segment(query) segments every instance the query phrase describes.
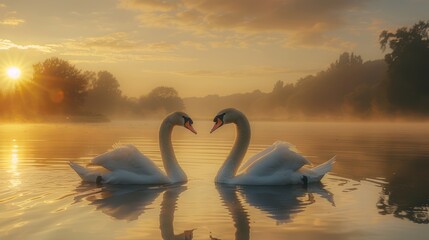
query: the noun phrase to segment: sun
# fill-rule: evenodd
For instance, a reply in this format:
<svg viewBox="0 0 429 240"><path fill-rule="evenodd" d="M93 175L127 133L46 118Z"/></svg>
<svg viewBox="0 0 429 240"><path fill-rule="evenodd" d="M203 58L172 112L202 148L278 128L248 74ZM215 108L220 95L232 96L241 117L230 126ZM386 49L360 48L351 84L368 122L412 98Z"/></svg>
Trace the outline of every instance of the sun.
<svg viewBox="0 0 429 240"><path fill-rule="evenodd" d="M18 80L19 79L21 75L21 71L20 68L19 68L15 66L11 66L6 69L6 73L8 77L14 80Z"/></svg>

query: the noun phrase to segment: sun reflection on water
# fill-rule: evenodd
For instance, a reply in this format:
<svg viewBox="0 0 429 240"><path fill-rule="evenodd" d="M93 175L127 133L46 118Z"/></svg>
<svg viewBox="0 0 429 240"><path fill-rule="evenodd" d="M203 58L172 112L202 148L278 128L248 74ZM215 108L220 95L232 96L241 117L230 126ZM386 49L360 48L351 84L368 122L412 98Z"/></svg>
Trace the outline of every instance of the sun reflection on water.
<svg viewBox="0 0 429 240"><path fill-rule="evenodd" d="M9 170L7 172L11 174L11 176L9 180L10 186L11 188L15 188L19 186L22 182L21 183L20 172L18 171L19 155L19 147L16 142L16 138L12 140L13 143L11 151L10 164Z"/></svg>
<svg viewBox="0 0 429 240"><path fill-rule="evenodd" d="M0 124L0 169L5 174L0 174L0 213L0 239L26 239L30 236L46 239L57 239L64 235L69 239L87 238L96 239L193 239L238 239L283 239L287 236L296 239L371 239L379 237L389 239L424 239L427 235L428 192L427 181L429 131L411 124L405 125L411 132L405 137L391 125L379 126L356 124L350 125L338 124L333 127L321 124L307 123L254 123L254 134L246 159L268 146L276 139L284 139L293 143L306 154L310 155L316 164L335 153L340 157L332 173L323 178L320 185L277 187L245 187L219 186L213 182L218 169L229 153L234 139L234 128L225 128L222 134L214 135L201 131L196 137L180 128L173 135L173 142L178 160L189 177L189 182L179 187L168 186L157 189L146 189L141 186L101 186L81 183L80 178L69 167L66 161L73 160L88 163L92 157L111 148L112 143L134 144L161 168L162 164L158 144L158 122L113 122L104 124ZM203 122L196 126L197 130L211 128L212 122ZM391 139L402 139L400 143Z"/></svg>

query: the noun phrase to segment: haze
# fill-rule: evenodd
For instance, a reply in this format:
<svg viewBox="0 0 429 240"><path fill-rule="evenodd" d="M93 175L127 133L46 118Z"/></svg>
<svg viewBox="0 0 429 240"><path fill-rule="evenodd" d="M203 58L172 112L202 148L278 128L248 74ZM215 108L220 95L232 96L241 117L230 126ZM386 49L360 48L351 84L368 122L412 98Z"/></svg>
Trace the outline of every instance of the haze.
<svg viewBox="0 0 429 240"><path fill-rule="evenodd" d="M69 61L82 69L93 71L109 70L118 80L124 94L136 98L158 86L167 86L175 88L181 97L205 96L209 94L225 95L256 90L271 91L275 81L294 82L300 78L327 68L343 52L356 52L366 61L384 58L378 43L379 32L409 25L425 18L429 9L429 1L330 1L252 0L218 1L172 0L168 1L154 0L100 0L88 1L78 0L69 2L48 0L34 2L5 0L0 3L0 56L3 66L11 62L20 64L29 75L32 65L50 57L58 57Z"/></svg>

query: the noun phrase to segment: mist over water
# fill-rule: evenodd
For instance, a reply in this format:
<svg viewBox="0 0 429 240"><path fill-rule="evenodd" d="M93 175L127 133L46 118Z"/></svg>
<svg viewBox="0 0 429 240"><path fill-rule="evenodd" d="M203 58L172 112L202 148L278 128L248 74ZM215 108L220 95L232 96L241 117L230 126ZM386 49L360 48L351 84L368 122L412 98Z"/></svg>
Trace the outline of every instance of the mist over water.
<svg viewBox="0 0 429 240"><path fill-rule="evenodd" d="M226 126L212 134L208 133L212 122L196 121L194 125L199 134L194 135L181 128L174 128L173 141L178 160L188 175L189 182L183 185L154 187L140 186L113 186L82 183L74 171L66 163L71 160L83 164L88 163L91 158L111 148L113 143L134 144L161 167L158 143L159 121L116 121L102 124L5 124L0 126L0 203L0 238L5 239L89 239L182 239L186 236L190 239L208 239L212 236L221 239L283 239L287 236L296 239L318 238L323 239L402 239L406 238L425 239L428 233L429 186L426 180L429 163L429 128L423 123L314 123L251 122L252 132L251 145L246 158L258 152L278 140L284 140L293 144L316 165L337 154L337 161L332 172L323 178L321 184L310 185L307 189L300 186L264 187L238 187L215 185L213 181L215 174L231 148L234 138L234 127Z"/></svg>
<svg viewBox="0 0 429 240"><path fill-rule="evenodd" d="M428 1L399 2L317 1L219 1L163 0L75 1L59 4L49 0L30 5L23 1L0 1L0 27L3 33L0 46L0 239L208 239L212 240L285 239L427 239L429 234L429 38ZM316 166L336 156L335 167L318 184L287 186L229 186L214 183L214 178L233 145L236 132L232 124L209 134L214 116L222 109L233 107L246 115L251 124L252 138L245 160L279 140L290 142ZM122 144L133 144L163 170L158 141L160 124L167 114L176 111L186 112L193 118L179 116L182 125L192 131L192 121L199 134L195 135L181 127L174 128L173 143L177 158L190 179L187 183L161 186L92 184L83 182L69 166L70 160L85 166L96 156ZM215 119L217 128L233 117L222 111ZM269 174L282 177L272 164Z"/></svg>

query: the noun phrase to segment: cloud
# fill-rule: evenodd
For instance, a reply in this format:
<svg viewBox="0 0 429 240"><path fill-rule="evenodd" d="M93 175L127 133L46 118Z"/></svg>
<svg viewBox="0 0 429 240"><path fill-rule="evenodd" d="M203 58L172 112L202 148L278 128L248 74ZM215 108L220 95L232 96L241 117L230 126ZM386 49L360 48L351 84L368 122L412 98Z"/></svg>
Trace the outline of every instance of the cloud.
<svg viewBox="0 0 429 240"><path fill-rule="evenodd" d="M187 48L189 48L204 51L208 49L206 44L202 43L203 42L191 41L182 41L180 44L180 46Z"/></svg>
<svg viewBox="0 0 429 240"><path fill-rule="evenodd" d="M109 62L134 61L173 61L177 62L182 61L194 61L195 59L179 55L172 52L177 48L177 44L166 42L154 42L146 43L140 40L133 38L130 34L123 32L114 32L106 35L73 39L67 39L61 42L42 45L35 44L25 45L18 44L6 39L0 39L0 50L18 49L23 50L34 50L45 53L54 53L61 56L69 56L75 62Z"/></svg>
<svg viewBox="0 0 429 240"><path fill-rule="evenodd" d="M130 34L125 32L114 32L107 35L67 40L55 47L62 54L70 56L86 58L82 61L90 62L92 61L113 62L126 61L130 60L135 61L189 61L192 59L179 56L171 52L177 48L176 44L165 42L155 42L147 43L135 38Z"/></svg>
<svg viewBox="0 0 429 240"><path fill-rule="evenodd" d="M168 11L177 10L178 7L182 4L180 0L127 0L125 1L120 1L120 5L127 8L136 8L143 11Z"/></svg>
<svg viewBox="0 0 429 240"><path fill-rule="evenodd" d="M138 46L138 42L129 38L127 33L121 32L117 32L106 35L94 37L82 38L77 39L68 41L67 45L74 48L83 50L87 49L91 51L94 50L102 50L117 51L115 52L122 51L126 51L134 49Z"/></svg>
<svg viewBox="0 0 429 240"><path fill-rule="evenodd" d="M46 45L45 46L41 45L21 45L14 43L10 40L6 39L0 39L0 50L18 49L25 50L31 49L32 50L36 50L42 52L49 53L53 51L53 50L52 46Z"/></svg>
<svg viewBox="0 0 429 240"><path fill-rule="evenodd" d="M0 25L5 25L14 26L19 25L26 22L25 21L24 19L23 19L12 17L8 18L2 19L0 21Z"/></svg>
<svg viewBox="0 0 429 240"><path fill-rule="evenodd" d="M15 26L25 23L25 20L21 18L16 17L14 16L18 13L15 11L8 10L8 8L6 4L0 3L0 13L2 16L2 18L0 18L0 25Z"/></svg>
<svg viewBox="0 0 429 240"><path fill-rule="evenodd" d="M340 38L331 36L320 31L308 30L310 31L303 31L297 32L290 34L288 39L283 45L284 47L289 48L294 48L298 47L303 48L313 48L316 46L319 48L329 50L335 50L340 49L343 51L352 51L356 46L356 44L352 42L344 40Z"/></svg>
<svg viewBox="0 0 429 240"><path fill-rule="evenodd" d="M207 34L220 33L234 33L238 32L252 34L281 33L294 40L289 43L307 46L318 46L325 45L334 46L342 40L336 40L323 36L329 32L343 27L347 24L345 20L347 13L362 8L366 0L326 0L322 1L308 0L119 0L121 7L137 11L139 15L138 18L142 25L153 27L168 27L207 33ZM319 40L329 40L324 45L310 38L312 36ZM217 47L220 43L212 42L212 47ZM248 45L243 42L237 45L241 47Z"/></svg>
<svg viewBox="0 0 429 240"><path fill-rule="evenodd" d="M177 47L175 44L162 41L163 42L146 43L140 40L135 39L129 34L125 32L114 32L109 34L101 36L83 38L73 39L68 40L65 45L71 48L79 50L97 51L118 52L140 51L153 52L167 52L173 50Z"/></svg>

